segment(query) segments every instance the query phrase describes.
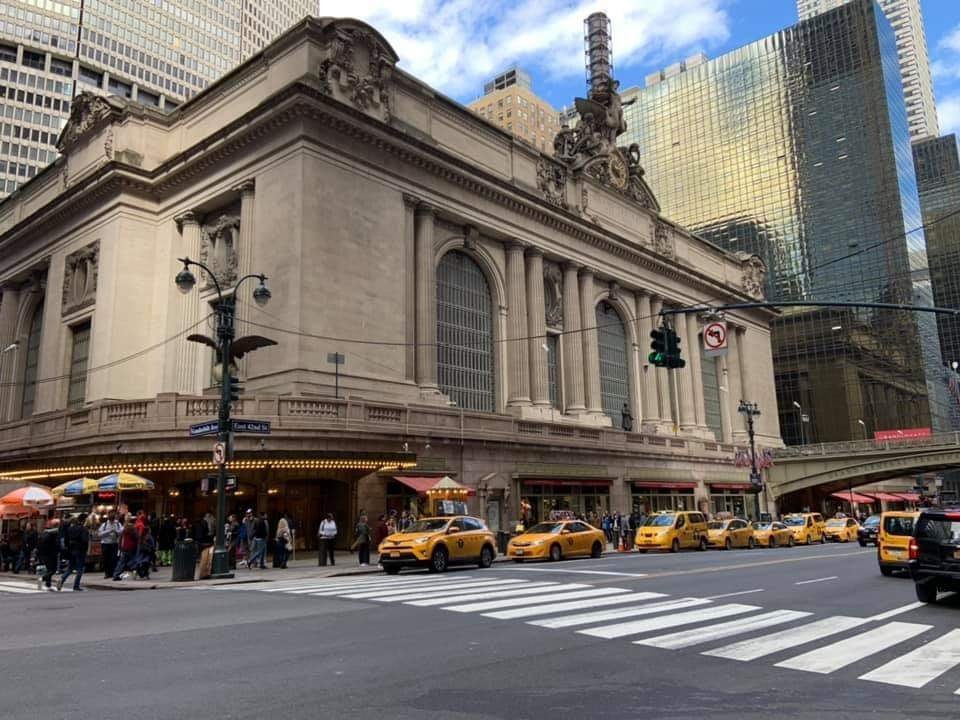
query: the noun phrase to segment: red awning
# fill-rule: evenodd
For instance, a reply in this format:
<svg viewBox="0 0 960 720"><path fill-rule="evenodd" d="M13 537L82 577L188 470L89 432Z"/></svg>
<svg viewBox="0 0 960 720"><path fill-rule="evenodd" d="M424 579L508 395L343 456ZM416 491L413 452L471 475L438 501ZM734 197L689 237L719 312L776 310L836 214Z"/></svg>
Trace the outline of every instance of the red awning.
<svg viewBox="0 0 960 720"><path fill-rule="evenodd" d="M872 497L854 492L842 491L844 492L836 492L831 494L831 496L839 499L845 502L851 502L851 499L854 503L861 504L872 504L876 501Z"/></svg>
<svg viewBox="0 0 960 720"><path fill-rule="evenodd" d="M910 492L899 492L895 494L905 501L915 503L920 501L920 496L918 493Z"/></svg>
<svg viewBox="0 0 960 720"><path fill-rule="evenodd" d="M691 490L696 488L697 484L693 482L641 481L634 481L632 484L635 489L660 489Z"/></svg>
<svg viewBox="0 0 960 720"><path fill-rule="evenodd" d="M710 487L715 490L731 490L750 491L756 489L749 483L709 483Z"/></svg>
<svg viewBox="0 0 960 720"><path fill-rule="evenodd" d="M420 494L425 494L427 490L432 489L440 479L439 477L424 477L402 476L394 476L394 479L406 486L414 490Z"/></svg>
<svg viewBox="0 0 960 720"><path fill-rule="evenodd" d="M897 495L885 492L879 492L871 491L870 494L878 500L889 502L904 502L903 498Z"/></svg>
<svg viewBox="0 0 960 720"><path fill-rule="evenodd" d="M606 479L591 479L587 480L571 479L524 479L521 483L525 486L561 486L570 487L574 486L595 487L608 487L612 484L612 480Z"/></svg>

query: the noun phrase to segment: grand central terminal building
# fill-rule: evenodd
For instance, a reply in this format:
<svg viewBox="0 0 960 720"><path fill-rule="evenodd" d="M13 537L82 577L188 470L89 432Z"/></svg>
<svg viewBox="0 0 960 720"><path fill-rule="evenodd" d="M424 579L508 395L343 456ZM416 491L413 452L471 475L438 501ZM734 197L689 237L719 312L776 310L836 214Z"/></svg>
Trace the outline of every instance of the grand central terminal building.
<svg viewBox="0 0 960 720"><path fill-rule="evenodd" d="M727 312L729 351L721 358L700 352L703 318L693 313L672 315L687 367L671 371L648 364L649 336L662 310L760 300L764 268L757 258L724 252L664 218L643 177L638 148L617 147L619 100L612 77L592 87L584 106L598 110L559 134L554 158L542 154L396 67L397 55L377 30L355 20L308 18L194 98L169 113L114 97L79 95L58 144L62 156L0 205L0 483L27 481L52 486L79 477L130 469L156 483L145 509L195 516L215 504L201 480L213 471L210 437L190 437L190 426L216 418L219 391L213 350L188 335L215 335L216 289L203 272L193 292L181 294L173 282L185 256L205 263L226 289L248 273L265 273L273 299L263 308L252 301L249 282L237 292L237 336L264 336L278 344L246 353L237 363L244 390L233 417L269 421L270 435L236 434L230 470L239 482L229 507L290 512L312 538L321 513L334 512L347 528L356 512L415 507L441 477L462 485L471 510L503 529L528 505L535 519L563 509L582 513L682 507L752 513L749 470L734 464L748 442L739 400L757 403L757 450L780 447L767 308Z"/></svg>

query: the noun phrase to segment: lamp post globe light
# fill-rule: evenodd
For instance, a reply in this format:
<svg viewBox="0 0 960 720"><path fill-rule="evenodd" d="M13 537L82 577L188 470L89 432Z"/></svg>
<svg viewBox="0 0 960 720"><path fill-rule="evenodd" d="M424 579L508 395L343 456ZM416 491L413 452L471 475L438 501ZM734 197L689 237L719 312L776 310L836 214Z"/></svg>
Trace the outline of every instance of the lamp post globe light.
<svg viewBox="0 0 960 720"><path fill-rule="evenodd" d="M226 501L225 493L227 468L230 457L230 439L232 428L230 415L232 402L237 399L236 394L239 390L239 381L231 372L232 356L239 356L248 351L276 343L270 339L253 336L241 339L242 348L232 348L235 335L235 308L237 291L245 281L252 278L260 281L251 295L258 306L265 306L272 295L266 285L267 276L260 274L248 274L237 280L232 289L224 292L221 282L209 268L201 262L185 257L177 259L184 265L175 278L175 284L181 293L187 294L195 288L197 280L190 266L200 267L211 280L217 294L216 323L216 341L201 335L191 335L186 339L210 345L219 356L221 389L218 418L218 440L228 449L223 462L218 463L217 490L216 535L212 566L212 578L232 578L225 541Z"/></svg>

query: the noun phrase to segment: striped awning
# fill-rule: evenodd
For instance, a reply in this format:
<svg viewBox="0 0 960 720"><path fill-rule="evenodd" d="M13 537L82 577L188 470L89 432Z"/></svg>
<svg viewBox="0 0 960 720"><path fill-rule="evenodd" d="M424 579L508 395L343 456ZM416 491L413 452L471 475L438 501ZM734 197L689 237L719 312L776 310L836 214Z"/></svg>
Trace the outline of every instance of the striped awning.
<svg viewBox="0 0 960 720"><path fill-rule="evenodd" d="M876 501L872 497L851 491L844 491L840 492L835 492L830 495L833 497L849 503L851 502L859 504L872 504Z"/></svg>

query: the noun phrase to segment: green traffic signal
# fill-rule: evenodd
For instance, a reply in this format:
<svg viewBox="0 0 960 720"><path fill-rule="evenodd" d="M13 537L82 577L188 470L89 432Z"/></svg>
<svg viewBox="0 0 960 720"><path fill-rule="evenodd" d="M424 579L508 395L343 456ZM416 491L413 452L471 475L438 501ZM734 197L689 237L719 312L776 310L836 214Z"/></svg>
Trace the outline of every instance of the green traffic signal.
<svg viewBox="0 0 960 720"><path fill-rule="evenodd" d="M651 330L650 335L652 339L651 346L651 351L648 357L648 361L656 367L666 367L668 362L667 353L667 347L666 330L662 328Z"/></svg>

